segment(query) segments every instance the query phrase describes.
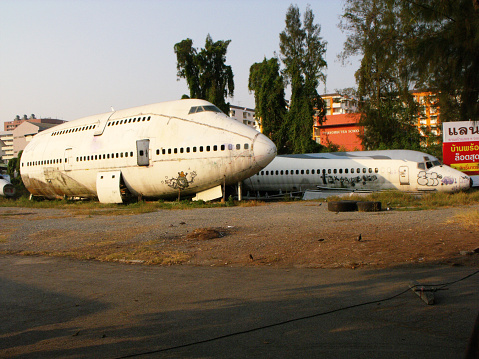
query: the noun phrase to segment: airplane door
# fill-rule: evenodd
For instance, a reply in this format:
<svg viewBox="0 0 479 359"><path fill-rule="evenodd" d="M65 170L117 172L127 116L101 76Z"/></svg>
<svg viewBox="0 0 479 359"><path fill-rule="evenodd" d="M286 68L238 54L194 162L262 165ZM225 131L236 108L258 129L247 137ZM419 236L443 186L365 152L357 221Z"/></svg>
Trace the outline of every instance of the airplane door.
<svg viewBox="0 0 479 359"><path fill-rule="evenodd" d="M407 166L400 166L399 169L399 174L400 184L403 185L409 185L409 170Z"/></svg>
<svg viewBox="0 0 479 359"><path fill-rule="evenodd" d="M144 139L142 140L138 140L136 141L137 153L137 162L138 166L148 166L149 164L149 146L150 140L148 139Z"/></svg>
<svg viewBox="0 0 479 359"><path fill-rule="evenodd" d="M64 169L65 171L69 171L72 170L72 148L67 148L64 153Z"/></svg>

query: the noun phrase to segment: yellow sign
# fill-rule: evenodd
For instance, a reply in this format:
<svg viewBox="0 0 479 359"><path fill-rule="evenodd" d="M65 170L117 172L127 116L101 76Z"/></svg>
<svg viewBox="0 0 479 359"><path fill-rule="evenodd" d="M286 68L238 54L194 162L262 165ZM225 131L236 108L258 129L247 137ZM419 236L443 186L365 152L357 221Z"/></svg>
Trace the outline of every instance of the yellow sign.
<svg viewBox="0 0 479 359"><path fill-rule="evenodd" d="M472 171L479 171L479 163L451 163L451 167L463 172Z"/></svg>

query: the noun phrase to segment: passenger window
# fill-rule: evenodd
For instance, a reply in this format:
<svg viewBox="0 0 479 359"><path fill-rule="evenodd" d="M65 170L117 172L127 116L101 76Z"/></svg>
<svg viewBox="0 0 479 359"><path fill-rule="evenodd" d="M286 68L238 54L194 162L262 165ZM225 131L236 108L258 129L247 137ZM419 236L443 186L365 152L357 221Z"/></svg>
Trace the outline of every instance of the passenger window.
<svg viewBox="0 0 479 359"><path fill-rule="evenodd" d="M328 169L328 174L331 174L331 169Z"/></svg>
<svg viewBox="0 0 479 359"><path fill-rule="evenodd" d="M228 144L228 150L233 150L233 145L232 144Z"/></svg>
<svg viewBox="0 0 479 359"><path fill-rule="evenodd" d="M288 169L287 171L286 169L285 174L288 175L289 173Z"/></svg>
<svg viewBox="0 0 479 359"><path fill-rule="evenodd" d="M197 152L197 148L195 147L193 147L193 152Z"/></svg>
<svg viewBox="0 0 479 359"><path fill-rule="evenodd" d="M346 167L345 172L345 174L348 174L348 170L349 171Z"/></svg>
<svg viewBox="0 0 479 359"><path fill-rule="evenodd" d="M241 145L240 144L236 144L236 150L240 150L241 149Z"/></svg>
<svg viewBox="0 0 479 359"><path fill-rule="evenodd" d="M199 149L200 152L203 152L203 146L200 146Z"/></svg>
<svg viewBox="0 0 479 359"><path fill-rule="evenodd" d="M247 143L245 144L244 145L244 149L248 149L249 147Z"/></svg>
<svg viewBox="0 0 479 359"><path fill-rule="evenodd" d="M156 150L156 155L159 155L160 153L159 149Z"/></svg>
<svg viewBox="0 0 479 359"><path fill-rule="evenodd" d="M306 174L309 174L309 170L306 170Z"/></svg>
<svg viewBox="0 0 479 359"><path fill-rule="evenodd" d="M283 170L282 171L281 169L280 174L283 175Z"/></svg>
<svg viewBox="0 0 479 359"><path fill-rule="evenodd" d="M171 148L168 149L168 154L171 154Z"/></svg>
<svg viewBox="0 0 479 359"><path fill-rule="evenodd" d="M184 151L184 149L182 148L180 148L180 153L183 153Z"/></svg>
<svg viewBox="0 0 479 359"><path fill-rule="evenodd" d="M206 146L206 151L210 152L208 151L210 151L210 146L208 146L210 145Z"/></svg>
<svg viewBox="0 0 479 359"><path fill-rule="evenodd" d="M217 145L214 145L213 147L213 151L217 151Z"/></svg>
<svg viewBox="0 0 479 359"><path fill-rule="evenodd" d="M375 173L378 173L379 172L378 168L375 168Z"/></svg>
<svg viewBox="0 0 479 359"><path fill-rule="evenodd" d="M296 170L296 175L299 175L299 170Z"/></svg>
<svg viewBox="0 0 479 359"><path fill-rule="evenodd" d="M311 172L311 174L315 175L313 174L315 174L315 170L313 169Z"/></svg>
<svg viewBox="0 0 479 359"><path fill-rule="evenodd" d="M264 175L264 171L261 171L261 175Z"/></svg>
<svg viewBox="0 0 479 359"><path fill-rule="evenodd" d="M370 169L369 167L368 172L371 173L373 172L371 167Z"/></svg>
<svg viewBox="0 0 479 359"><path fill-rule="evenodd" d="M223 145L225 144L221 145L221 151L224 151L225 149L225 145Z"/></svg>
<svg viewBox="0 0 479 359"><path fill-rule="evenodd" d="M269 171L266 171L265 174L268 175L269 175Z"/></svg>
<svg viewBox="0 0 479 359"><path fill-rule="evenodd" d="M277 169L275 173L277 175L279 175L279 171Z"/></svg>
<svg viewBox="0 0 479 359"><path fill-rule="evenodd" d="M187 147L186 150L187 153L190 153L190 147Z"/></svg>
<svg viewBox="0 0 479 359"><path fill-rule="evenodd" d="M178 151L177 148L174 148L174 154L177 154Z"/></svg>
<svg viewBox="0 0 479 359"><path fill-rule="evenodd" d="M339 169L339 173L342 174L342 169Z"/></svg>
<svg viewBox="0 0 479 359"><path fill-rule="evenodd" d="M366 168L363 168L363 173L366 173Z"/></svg>

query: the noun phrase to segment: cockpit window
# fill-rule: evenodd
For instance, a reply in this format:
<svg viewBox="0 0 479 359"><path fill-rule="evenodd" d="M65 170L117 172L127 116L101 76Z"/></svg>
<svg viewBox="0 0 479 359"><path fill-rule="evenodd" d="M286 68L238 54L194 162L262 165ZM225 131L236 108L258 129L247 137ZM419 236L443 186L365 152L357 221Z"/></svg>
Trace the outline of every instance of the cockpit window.
<svg viewBox="0 0 479 359"><path fill-rule="evenodd" d="M429 169L436 166L440 166L441 165L440 161L436 160L431 161L419 162L417 165L418 169L424 170Z"/></svg>
<svg viewBox="0 0 479 359"><path fill-rule="evenodd" d="M189 113L190 114L192 114L207 111L207 112L211 112L222 113L222 112L220 109L213 105L207 105L205 106L194 106L190 108Z"/></svg>

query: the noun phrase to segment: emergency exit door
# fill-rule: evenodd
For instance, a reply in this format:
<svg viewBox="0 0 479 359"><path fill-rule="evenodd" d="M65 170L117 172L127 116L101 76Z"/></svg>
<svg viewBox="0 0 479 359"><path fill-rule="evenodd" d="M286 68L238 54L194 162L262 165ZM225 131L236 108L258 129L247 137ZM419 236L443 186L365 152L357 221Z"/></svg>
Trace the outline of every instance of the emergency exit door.
<svg viewBox="0 0 479 359"><path fill-rule="evenodd" d="M403 166L399 167L399 176L400 184L403 185L409 185L409 171L407 166Z"/></svg>
<svg viewBox="0 0 479 359"><path fill-rule="evenodd" d="M144 139L142 140L138 140L136 141L137 153L137 164L140 166L148 166L149 164L149 146L150 140L148 139Z"/></svg>

